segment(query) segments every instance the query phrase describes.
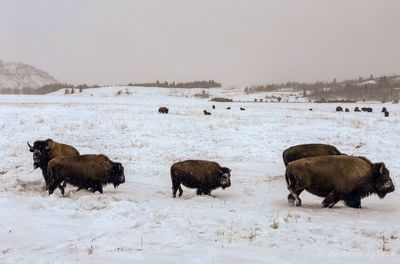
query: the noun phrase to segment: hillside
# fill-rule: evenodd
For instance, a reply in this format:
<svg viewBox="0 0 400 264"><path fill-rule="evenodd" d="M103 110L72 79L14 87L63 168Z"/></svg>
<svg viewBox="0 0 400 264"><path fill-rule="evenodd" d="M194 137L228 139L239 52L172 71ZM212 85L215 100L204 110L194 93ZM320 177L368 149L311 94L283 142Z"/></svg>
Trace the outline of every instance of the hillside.
<svg viewBox="0 0 400 264"><path fill-rule="evenodd" d="M55 83L58 81L46 72L32 66L25 64L21 63L9 62L5 62L0 60L0 89L20 89L28 87L31 88L38 88L42 86L48 84Z"/></svg>

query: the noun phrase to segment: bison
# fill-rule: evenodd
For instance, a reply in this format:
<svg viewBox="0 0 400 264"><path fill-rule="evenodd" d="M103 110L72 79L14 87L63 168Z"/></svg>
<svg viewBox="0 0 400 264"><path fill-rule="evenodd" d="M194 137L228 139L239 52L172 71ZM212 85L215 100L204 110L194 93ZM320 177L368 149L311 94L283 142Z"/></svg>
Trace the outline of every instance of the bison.
<svg viewBox="0 0 400 264"><path fill-rule="evenodd" d="M48 165L48 180L49 182L48 187L49 195L52 194L57 187L60 189L62 194L64 195L64 189L65 185L61 186L61 182L68 183L78 187L78 191L82 188L90 189L94 192L98 191L103 194L103 186L110 183L114 185L115 188L125 182L124 168L121 163L111 161L106 155L79 155L81 156L65 157L57 157L50 161Z"/></svg>
<svg viewBox="0 0 400 264"><path fill-rule="evenodd" d="M231 170L225 167L221 167L218 163L210 161L200 160L185 160L187 161L178 162L172 165L170 170L172 183L172 189L174 199L179 188L179 197L182 196L183 191L181 187L181 184L189 188L197 188L197 195L201 195L203 194L210 195L212 190L221 187L224 189L231 186L230 175Z"/></svg>
<svg viewBox="0 0 400 264"><path fill-rule="evenodd" d="M211 115L211 113L206 110L203 111L204 115Z"/></svg>
<svg viewBox="0 0 400 264"><path fill-rule="evenodd" d="M225 108L228 110L229 110L232 108L230 107Z"/></svg>
<svg viewBox="0 0 400 264"><path fill-rule="evenodd" d="M215 105L212 105L212 109L215 109L216 108Z"/></svg>
<svg viewBox="0 0 400 264"><path fill-rule="evenodd" d="M168 114L169 110L167 107L160 107L158 111L158 113L167 114Z"/></svg>
<svg viewBox="0 0 400 264"><path fill-rule="evenodd" d="M383 111L383 113L387 111L386 107L383 107L381 111L382 113Z"/></svg>
<svg viewBox="0 0 400 264"><path fill-rule="evenodd" d="M291 162L302 158L320 156L337 155L342 155L342 153L335 147L331 145L325 144L301 144L303 145L299 145L293 146L285 150L284 151L282 157L283 155L283 160L286 167L290 162Z"/></svg>
<svg viewBox="0 0 400 264"><path fill-rule="evenodd" d="M302 205L299 197L300 193L304 190L323 198L322 207L327 207L331 208L339 201L343 200L346 206L354 208L361 208L361 199L375 193L382 199L388 193L393 192L395 188L389 174L389 172L384 163L372 163L364 157L360 157L340 155L341 156L323 156L299 159L289 164L286 169L285 178L289 192L288 199L289 203L298 206Z"/></svg>
<svg viewBox="0 0 400 264"><path fill-rule="evenodd" d="M34 161L33 165L34 169L39 168L42 170L42 174L44 178L46 185L46 189L47 191L48 180L47 173L47 169L49 161L56 157L65 156L75 156L79 155L79 151L72 146L65 144L60 143L55 141L51 139L45 140L39 140L34 142L33 147L27 142L30 152L33 152L33 161Z"/></svg>
<svg viewBox="0 0 400 264"><path fill-rule="evenodd" d="M242 107L241 108L240 106L240 110L243 111L246 109Z"/></svg>
<svg viewBox="0 0 400 264"><path fill-rule="evenodd" d="M349 112L351 111L347 108L345 108L345 112Z"/></svg>
<svg viewBox="0 0 400 264"><path fill-rule="evenodd" d="M343 110L344 109L340 106L337 106L336 108L336 112L342 112Z"/></svg>
<svg viewBox="0 0 400 264"><path fill-rule="evenodd" d="M389 112L387 111L385 111L384 114L385 117L388 117L389 116Z"/></svg>
<svg viewBox="0 0 400 264"><path fill-rule="evenodd" d="M354 112L360 112L362 111L358 108L360 107L355 107Z"/></svg>
<svg viewBox="0 0 400 264"><path fill-rule="evenodd" d="M362 107L361 110L365 112L373 112L373 109L370 107Z"/></svg>

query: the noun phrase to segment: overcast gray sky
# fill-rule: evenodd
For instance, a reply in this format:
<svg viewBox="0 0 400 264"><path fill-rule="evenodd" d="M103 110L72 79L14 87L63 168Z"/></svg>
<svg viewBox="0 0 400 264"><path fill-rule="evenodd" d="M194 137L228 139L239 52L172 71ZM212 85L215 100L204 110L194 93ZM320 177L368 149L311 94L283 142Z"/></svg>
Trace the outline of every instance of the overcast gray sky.
<svg viewBox="0 0 400 264"><path fill-rule="evenodd" d="M6 61L17 61L27 63L47 71L60 81L75 83L106 84L151 81L183 81L216 79L226 86L235 85L260 84L275 82L331 80L335 77L339 80L363 76L400 73L400 1L396 0L253 0L232 1L226 0L172 0L114 1L95 0L89 1L37 0L0 0L0 59Z"/></svg>

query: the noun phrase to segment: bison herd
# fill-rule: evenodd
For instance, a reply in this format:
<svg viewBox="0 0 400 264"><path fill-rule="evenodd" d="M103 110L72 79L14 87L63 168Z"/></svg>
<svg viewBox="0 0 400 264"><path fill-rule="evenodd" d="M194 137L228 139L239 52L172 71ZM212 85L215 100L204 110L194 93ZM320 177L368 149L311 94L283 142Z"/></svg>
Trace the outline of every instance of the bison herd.
<svg viewBox="0 0 400 264"><path fill-rule="evenodd" d="M324 144L305 144L291 147L283 151L283 162L286 167L285 178L289 194L287 198L289 203L301 207L301 200L299 196L304 190L319 197L323 197L322 206L331 208L339 201L343 201L346 206L354 208L361 208L361 199L372 194L377 194L379 198L384 198L386 194L393 192L395 188L384 162L373 163L364 157L352 156L341 153L335 146ZM33 154L33 167L41 169L49 195L59 188L63 196L67 184L92 191L103 193L103 186L111 184L116 188L125 181L124 168L121 163L111 161L106 155L80 155L79 151L70 145L59 143L51 139L35 141L32 147L27 141L29 149ZM231 186L231 170L212 161L200 160L187 160L172 164L170 171L172 186L172 197L176 197L177 191L180 198L183 192L181 185L197 189L197 195L211 195L211 191L220 187L224 189Z"/></svg>
<svg viewBox="0 0 400 264"><path fill-rule="evenodd" d="M373 111L374 110L370 107L363 107L362 106L361 111L359 107L355 107L354 112L362 112L360 111L372 113ZM383 107L381 111L383 114L384 112L384 116L387 117L389 116L389 112L387 111L386 107ZM343 112L343 107L339 106L336 107L336 112ZM345 112L349 112L351 111L347 108L345 108Z"/></svg>
<svg viewBox="0 0 400 264"><path fill-rule="evenodd" d="M161 114L168 114L169 110L168 108L163 106L158 109L158 113ZM211 112L207 111L208 110L203 110L203 114L206 115L211 115ZM240 111L244 111L245 109L246 108L240 107ZM212 105L212 109L216 109L215 105ZM231 108L232 107L227 107L226 110L230 110Z"/></svg>

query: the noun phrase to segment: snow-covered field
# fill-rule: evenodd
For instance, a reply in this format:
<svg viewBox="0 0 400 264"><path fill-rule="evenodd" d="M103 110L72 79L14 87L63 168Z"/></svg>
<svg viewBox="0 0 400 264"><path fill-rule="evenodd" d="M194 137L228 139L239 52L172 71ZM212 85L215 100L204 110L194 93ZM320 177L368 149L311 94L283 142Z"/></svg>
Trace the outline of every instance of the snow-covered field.
<svg viewBox="0 0 400 264"><path fill-rule="evenodd" d="M400 145L400 105L386 104L391 116L386 119L380 111L383 104L341 104L353 110L356 105L374 107L374 113L335 113L336 104L285 103L214 103L192 97L194 90L183 92L152 88L129 88L129 94L114 95L125 87L90 90L65 96L63 91L44 96L0 95L0 263L113 263L117 262L166 263L315 263L378 263L398 263L400 258L400 210L398 189L381 200L374 196L362 199L363 210L351 209L339 203L332 209L320 209L322 199L304 192L301 196L304 205L298 208L289 206L286 199L288 193L283 175L285 170L281 156L284 149L295 144L318 142L333 144L344 153L365 156L374 162L384 161L397 187L400 181L399 149ZM49 197L46 192L40 170L33 170L32 157L25 142L49 138L75 146L82 154L102 153L125 166L126 182L116 189L111 186L106 187L103 194L93 193L70 186L63 198L59 190ZM172 163L187 159L200 159L213 160L232 169L232 186L224 190L219 189L212 192L212 196L195 196L195 190L183 187L184 192L181 198L172 199L169 170ZM157 114L159 106L166 106L171 110L168 115ZM218 90L213 94L236 97L225 90ZM211 110L212 116L203 116L203 109Z"/></svg>

